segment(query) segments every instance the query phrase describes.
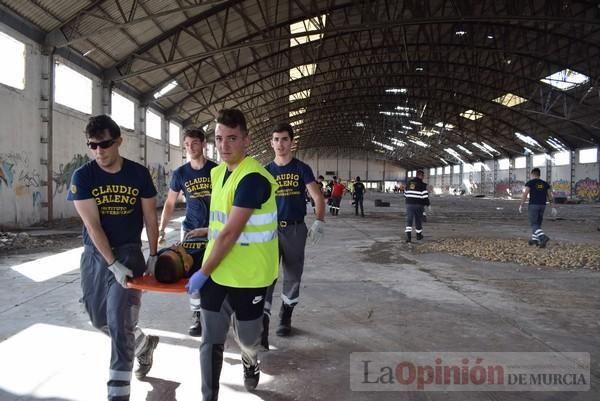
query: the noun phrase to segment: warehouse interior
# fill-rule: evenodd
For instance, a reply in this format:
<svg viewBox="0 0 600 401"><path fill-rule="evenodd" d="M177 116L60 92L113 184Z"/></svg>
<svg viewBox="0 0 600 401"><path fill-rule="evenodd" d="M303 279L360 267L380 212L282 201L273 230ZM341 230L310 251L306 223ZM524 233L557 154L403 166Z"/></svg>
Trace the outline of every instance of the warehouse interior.
<svg viewBox="0 0 600 401"><path fill-rule="evenodd" d="M600 251L600 2L578 0L428 0L0 0L0 45L6 60L0 68L0 275L5 289L0 296L0 360L0 400L103 400L109 343L90 326L81 307L78 262L81 251L81 224L67 194L73 172L91 159L83 129L90 115L109 114L119 123L124 140L121 155L148 167L158 192L160 214L173 170L187 161L181 135L186 128L202 128L207 134L206 157L221 162L214 142L215 116L220 109L239 108L248 119L251 144L247 153L264 164L272 160L271 127L282 120L294 126L294 155L328 180L337 175L349 188L357 175L366 184L365 218L355 217L350 195L344 196L340 216L326 216L326 240L307 249L297 336L273 340L273 348L262 356L263 377L255 393L247 393L241 384L239 354L232 340L227 345L221 399L276 400L597 400L599 395ZM352 373L352 355L363 352L461 352L550 353L571 362L573 352L588 355L585 385L572 390L504 391L496 388L440 391L405 391L392 387L361 387ZM198 340L185 334L189 318L184 296L147 292L139 324L162 337L149 378L131 383L133 400L188 400L200 398ZM545 249L528 246L528 218L517 210L531 168L538 168L556 198L557 216L545 215L544 228L551 240ZM422 168L433 208L424 227L424 242L404 243L405 200L401 190ZM170 225L169 239L175 242L184 210L180 208ZM309 207L307 221L315 219Z"/></svg>

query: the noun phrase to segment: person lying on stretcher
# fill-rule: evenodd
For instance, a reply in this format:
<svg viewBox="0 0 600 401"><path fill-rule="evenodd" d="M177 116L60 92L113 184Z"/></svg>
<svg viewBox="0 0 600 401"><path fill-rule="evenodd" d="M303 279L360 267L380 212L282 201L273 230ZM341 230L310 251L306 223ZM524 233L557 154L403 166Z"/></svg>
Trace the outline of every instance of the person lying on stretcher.
<svg viewBox="0 0 600 401"><path fill-rule="evenodd" d="M154 275L157 281L168 284L176 283L183 278L188 278L195 272L200 269L208 240L204 237L194 237L160 250L157 252L158 258L155 267Z"/></svg>

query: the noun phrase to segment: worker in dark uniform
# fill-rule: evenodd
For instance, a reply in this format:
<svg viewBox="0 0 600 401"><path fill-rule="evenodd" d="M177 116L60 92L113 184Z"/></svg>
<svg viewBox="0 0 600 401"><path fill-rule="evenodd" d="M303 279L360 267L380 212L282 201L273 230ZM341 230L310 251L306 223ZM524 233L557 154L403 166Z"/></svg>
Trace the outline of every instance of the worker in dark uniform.
<svg viewBox="0 0 600 401"><path fill-rule="evenodd" d="M353 196L355 204L355 215L358 216L358 211L360 206L361 217L365 217L364 212L363 202L365 190L365 186L361 181L359 176L357 176L355 182L353 186Z"/></svg>
<svg viewBox="0 0 600 401"><path fill-rule="evenodd" d="M411 242L412 227L414 222L417 240L422 240L423 237L422 218L425 206L428 206L431 211L431 208L427 188L427 184L423 182L424 173L423 170L418 170L415 177L409 181L404 192L405 196L406 210L406 226L405 231L407 244Z"/></svg>
<svg viewBox="0 0 600 401"><path fill-rule="evenodd" d="M534 168L531 172L531 179L525 185L518 213L522 213L522 208L529 194L528 220L532 230L531 236L528 242L531 245L535 245L544 248L549 240L541 228L547 201L551 207L553 204L553 197L551 187L548 183L540 179L540 168ZM556 208L552 207L552 215L556 216L557 212Z"/></svg>
<svg viewBox="0 0 600 401"><path fill-rule="evenodd" d="M144 378L152 367L154 351L159 341L159 336L145 335L137 326L142 294L140 290L128 288L127 283L130 278L141 276L145 273L153 274L157 257L158 227L156 212L156 190L147 168L120 155L119 150L123 140L119 126L107 115L91 116L85 130L87 145L92 151L94 159L80 167L73 173L67 199L73 202L76 210L84 223L83 234L84 249L80 263L82 299L93 326L111 338L111 355L107 386L108 401L129 401L131 376L135 357L138 361L138 367L134 373L138 379ZM144 262L141 235L144 224L147 232L150 257Z"/></svg>
<svg viewBox="0 0 600 401"><path fill-rule="evenodd" d="M321 190L321 186L315 179L311 167L294 157L291 149L293 142L293 127L287 123L279 123L272 130L271 145L275 154L275 159L264 167L270 172L280 186L276 193L278 228L278 243L283 276L283 283L281 296L282 302L279 314L279 323L275 333L279 336L289 336L291 332L291 323L292 313L299 300L301 279L303 272L305 247L307 236L315 243L323 237L324 231L325 202ZM263 320L263 335L260 343L268 350L268 331L270 319L270 312L275 283L267 291ZM303 195L307 191L315 202L316 212L316 218L309 230L305 224L306 208Z"/></svg>
<svg viewBox="0 0 600 401"><path fill-rule="evenodd" d="M168 193L161 216L159 228L159 242L163 243L165 239L165 229L171 220L179 194L183 193L186 200L186 211L185 218L181 225L180 236L180 241L194 237L206 237L208 232L208 225L211 189L211 170L218 165L204 157L205 135L201 129L189 129L184 132L183 141L187 156L188 162L173 171ZM200 293L193 293L189 300L193 322L187 331L191 336L200 337L202 333L200 313Z"/></svg>

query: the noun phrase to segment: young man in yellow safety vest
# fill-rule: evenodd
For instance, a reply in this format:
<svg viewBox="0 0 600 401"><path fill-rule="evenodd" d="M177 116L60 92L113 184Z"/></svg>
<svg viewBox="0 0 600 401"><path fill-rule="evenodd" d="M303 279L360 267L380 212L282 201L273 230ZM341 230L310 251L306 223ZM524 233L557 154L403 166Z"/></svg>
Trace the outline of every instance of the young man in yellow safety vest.
<svg viewBox="0 0 600 401"><path fill-rule="evenodd" d="M258 361L266 290L277 278L278 262L277 211L275 195L278 185L270 173L251 157L246 156L246 149L250 143L244 115L239 110L228 109L220 111L216 120L215 142L223 163L211 171L212 191L209 222L208 243L201 269L192 276L188 284L188 292L200 291L203 334L200 350L203 401L217 401L224 346L232 315L235 338L239 345L244 372L244 386L249 390L255 389L258 383L260 371Z"/></svg>

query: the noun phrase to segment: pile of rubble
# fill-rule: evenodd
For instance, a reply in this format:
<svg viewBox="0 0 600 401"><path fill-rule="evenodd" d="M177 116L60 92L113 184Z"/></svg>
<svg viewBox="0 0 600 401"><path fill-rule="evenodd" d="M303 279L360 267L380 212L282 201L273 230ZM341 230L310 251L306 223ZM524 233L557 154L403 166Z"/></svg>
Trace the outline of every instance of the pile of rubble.
<svg viewBox="0 0 600 401"><path fill-rule="evenodd" d="M472 257L485 260L520 264L525 265L557 267L566 269L583 268L594 270L600 270L600 245L578 244L550 241L547 247L542 249L527 244L527 240L521 239L465 238L452 238L424 244L419 251L428 252L446 252L453 255Z"/></svg>
<svg viewBox="0 0 600 401"><path fill-rule="evenodd" d="M52 246L55 242L51 239L37 238L25 232L0 232L0 253L3 253L14 250L25 249L31 250L36 248Z"/></svg>

